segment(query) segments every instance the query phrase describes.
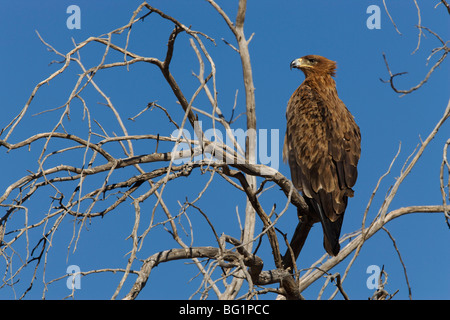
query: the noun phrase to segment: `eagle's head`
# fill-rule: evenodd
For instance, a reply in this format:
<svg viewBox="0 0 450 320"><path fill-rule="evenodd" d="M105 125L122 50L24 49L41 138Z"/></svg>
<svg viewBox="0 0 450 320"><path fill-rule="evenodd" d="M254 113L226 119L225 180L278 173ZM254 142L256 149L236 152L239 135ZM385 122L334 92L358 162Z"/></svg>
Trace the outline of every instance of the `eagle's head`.
<svg viewBox="0 0 450 320"><path fill-rule="evenodd" d="M319 75L323 75L328 74L332 76L335 76L337 65L336 67L336 62L330 60L324 57L317 55L309 55L293 60L290 65L290 68L297 68L303 71L306 77L314 74Z"/></svg>

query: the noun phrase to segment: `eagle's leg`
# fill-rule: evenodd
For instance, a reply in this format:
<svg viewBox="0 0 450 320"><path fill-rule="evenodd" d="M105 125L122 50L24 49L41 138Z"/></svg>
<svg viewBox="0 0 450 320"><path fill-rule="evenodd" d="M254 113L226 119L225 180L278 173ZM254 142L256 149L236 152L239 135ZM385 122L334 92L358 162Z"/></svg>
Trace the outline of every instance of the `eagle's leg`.
<svg viewBox="0 0 450 320"><path fill-rule="evenodd" d="M283 258L283 264L285 269L289 268L293 271L292 269L294 265L294 261L296 261L300 253L313 224L310 217L304 215L299 217L299 222L290 243L290 248L288 248Z"/></svg>

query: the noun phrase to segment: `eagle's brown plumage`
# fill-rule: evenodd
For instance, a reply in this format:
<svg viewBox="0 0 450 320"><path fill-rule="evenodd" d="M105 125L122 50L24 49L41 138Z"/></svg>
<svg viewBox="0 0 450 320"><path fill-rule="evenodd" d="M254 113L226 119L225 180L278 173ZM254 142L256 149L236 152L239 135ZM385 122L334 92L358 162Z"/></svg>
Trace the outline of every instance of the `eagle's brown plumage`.
<svg viewBox="0 0 450 320"><path fill-rule="evenodd" d="M306 225L303 229L297 228L296 232L307 233L294 235L293 243L296 237L306 237L312 224L321 221L324 233L324 246L329 255L337 255L340 249L339 242L339 236L348 198L353 196L353 187L357 178L357 166L360 155L360 131L351 114L338 96L333 77L336 71L336 63L323 57L315 55L309 55L291 62L291 66L302 70L305 75L305 80L294 92L289 100L286 113L287 121L287 127L283 152L283 159L289 163L291 174L291 178L295 187L302 192L310 208L311 215L303 218ZM303 242L298 249L293 247L296 259L299 253ZM285 264L292 265L286 254L285 259Z"/></svg>

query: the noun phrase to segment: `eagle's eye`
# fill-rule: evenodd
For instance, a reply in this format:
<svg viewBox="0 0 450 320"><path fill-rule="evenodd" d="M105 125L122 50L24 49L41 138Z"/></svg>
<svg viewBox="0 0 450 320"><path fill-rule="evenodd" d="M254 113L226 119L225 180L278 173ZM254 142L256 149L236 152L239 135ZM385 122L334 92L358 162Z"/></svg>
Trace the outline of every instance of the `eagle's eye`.
<svg viewBox="0 0 450 320"><path fill-rule="evenodd" d="M309 61L311 64L314 64L318 61L316 59L312 58L310 58Z"/></svg>

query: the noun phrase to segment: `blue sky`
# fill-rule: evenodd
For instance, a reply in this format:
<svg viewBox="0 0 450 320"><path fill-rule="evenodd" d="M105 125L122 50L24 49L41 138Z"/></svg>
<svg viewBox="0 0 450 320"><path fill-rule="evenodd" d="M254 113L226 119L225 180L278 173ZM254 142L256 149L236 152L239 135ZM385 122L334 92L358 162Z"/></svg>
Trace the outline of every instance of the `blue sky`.
<svg viewBox="0 0 450 320"><path fill-rule="evenodd" d="M245 29L247 37L254 33L250 48L255 88L258 129L279 129L280 146L284 136L286 102L303 79L301 72L288 69L293 59L309 54L322 55L338 63L336 82L339 95L354 116L362 132L362 153L354 198L350 199L342 234L352 232L361 226L362 214L379 177L386 171L401 143L401 152L389 176L384 179L368 216L373 218L407 158L422 139L426 138L442 115L449 99L449 66L446 60L420 90L401 98L388 85L379 80L389 78L381 53L386 53L392 72L409 72L395 80L398 88L407 89L419 83L440 55L433 56L427 66L426 61L432 49L441 46L435 37L426 32L419 50L413 55L418 40L417 9L412 1L386 1L391 15L402 35L396 32L383 7L382 1L264 1L248 2ZM103 34L126 24L141 1L47 1L1 2L0 19L1 63L0 90L1 111L0 128L4 127L19 113L36 85L61 66L50 62L62 58L48 51L37 36L36 31L57 50L64 54L73 48L72 38L77 42ZM390 222L387 227L395 239L406 267L414 299L450 299L449 248L450 232L441 213L415 213ZM125 239L131 232L135 215L129 201L113 214L91 222L82 232L76 251L68 248L75 224L68 219L54 236L48 258L45 281L65 275L68 265L78 265L82 271L102 268L125 267L131 242ZM237 89L238 93L236 115L246 110L239 56L220 39L224 38L234 45L233 36L218 14L205 1L157 0L148 3L185 24L214 38L216 45L203 40L216 64L219 104L226 117L230 116ZM99 72L95 79L112 101L124 120L137 114L148 102L156 100L181 122L183 113L157 69L147 64L134 64L129 71L116 69ZM367 267L373 265L384 266L389 275L387 290L391 293L399 289L396 299L408 299L408 293L402 266L387 233L380 232L365 244L344 285L351 299L367 299L374 292L366 287ZM428 147L417 165L402 185L390 209L416 205L440 205L442 201L439 185L439 171L444 143L449 138L450 126L447 122ZM40 89L25 118L9 139L10 143L20 141L36 133L50 131L59 118L58 112L36 116L32 115L64 104L81 71L73 62L67 72ZM191 280L199 270L182 262L171 262L154 269L139 299L186 299L198 288L198 279ZM242 195L217 176L199 204L212 218L219 231L239 238L236 207L243 218L245 203ZM168 36L174 26L153 14L133 27L129 50L142 55L164 58ZM1 193L10 184L37 168L40 143L30 150L0 151ZM184 33L177 40L171 69L188 97L197 89L197 81L191 73L199 71L195 56ZM168 186L163 198L175 214L186 198L194 199L210 177L196 172L189 178ZM82 278L82 288L74 293L77 299L109 299L122 275L100 274ZM446 41L449 37L449 16L443 5L433 8L438 1L419 1L422 25L436 32ZM126 121L129 134L170 133L173 129L160 112L152 111L132 122ZM93 118L99 118L109 134L120 132L117 123L102 103L101 97L91 89L86 89L84 97L89 103ZM154 253L178 246L164 230L155 228L138 255L141 260ZM315 226L302 252L302 267L307 267L323 255L321 228ZM85 137L87 127L80 104L73 103L70 121L64 122L66 129ZM39 221L49 210L51 190L28 203L30 219ZM214 245L214 240L204 220L191 213L195 230L194 245ZM30 264L14 291L7 286L0 290L0 299L19 297L26 288L34 268ZM96 43L81 51L82 60L88 68L100 62L104 48ZM66 8L73 3L81 7L81 30L68 30ZM372 4L381 8L381 28L371 30L365 25L369 15L365 11ZM70 294L63 280L48 287L46 299L60 299ZM280 221L279 228L291 235L296 221L295 209L291 207ZM286 198L274 187L262 202L269 211L274 202L282 209ZM26 298L41 299L43 289L41 271ZM219 1L222 8L234 19L238 1ZM268 262L264 269L272 268L268 241L263 241L260 253ZM303 292L306 298L315 299L323 281ZM148 153L155 145L136 142L136 154ZM124 169L112 178L117 181L137 173ZM289 177L289 168L280 161L279 171ZM122 57L111 53L106 62L120 61ZM126 39L124 35L113 38L116 44L123 45ZM242 116L234 125L245 129L245 120ZM331 271L343 272L348 260ZM131 275L122 293L127 292L134 279ZM76 165L80 159L60 158ZM67 145L52 144L51 151ZM150 213L154 202L150 202L145 207ZM205 97L200 97L198 104L206 103ZM328 297L332 290L327 290L323 297Z"/></svg>

